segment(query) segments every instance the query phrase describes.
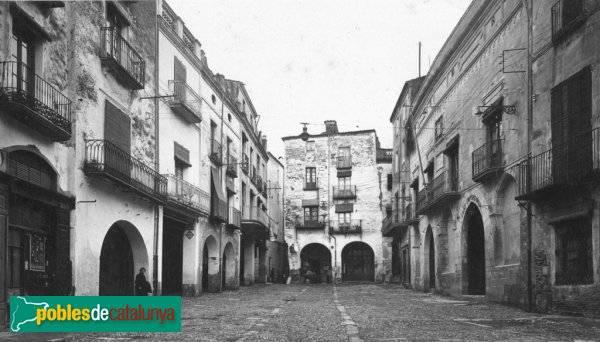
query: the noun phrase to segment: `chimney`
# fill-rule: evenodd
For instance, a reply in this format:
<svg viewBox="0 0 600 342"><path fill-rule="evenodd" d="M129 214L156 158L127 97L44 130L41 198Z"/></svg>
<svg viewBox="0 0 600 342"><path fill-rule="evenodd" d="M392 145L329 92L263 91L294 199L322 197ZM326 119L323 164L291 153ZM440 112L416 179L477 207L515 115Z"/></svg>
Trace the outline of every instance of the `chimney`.
<svg viewBox="0 0 600 342"><path fill-rule="evenodd" d="M267 135L264 135L263 133L261 140L263 146L266 151L267 149Z"/></svg>
<svg viewBox="0 0 600 342"><path fill-rule="evenodd" d="M325 133L328 134L334 134L339 133L338 131L337 122L334 120L327 120L323 123L325 123L326 129Z"/></svg>

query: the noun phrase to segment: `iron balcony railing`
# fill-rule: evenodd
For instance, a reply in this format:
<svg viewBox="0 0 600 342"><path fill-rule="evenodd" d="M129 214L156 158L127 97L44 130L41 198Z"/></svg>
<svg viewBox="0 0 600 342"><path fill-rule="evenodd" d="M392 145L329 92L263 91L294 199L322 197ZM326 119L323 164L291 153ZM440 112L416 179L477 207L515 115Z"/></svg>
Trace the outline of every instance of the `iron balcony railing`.
<svg viewBox="0 0 600 342"><path fill-rule="evenodd" d="M145 61L137 51L121 36L117 27L101 27L101 59L105 62L111 63L111 67L115 68L115 73L116 77L125 82L133 89L143 89L145 81Z"/></svg>
<svg viewBox="0 0 600 342"><path fill-rule="evenodd" d="M356 185L349 185L351 186L338 187L334 186L333 189L333 199L351 199L356 198L357 194L356 187Z"/></svg>
<svg viewBox="0 0 600 342"><path fill-rule="evenodd" d="M199 96L185 81L175 80L168 81L169 91L173 94L173 98L169 98L168 103L171 108L188 122L191 123L200 123L202 118L201 111L201 100Z"/></svg>
<svg viewBox="0 0 600 342"><path fill-rule="evenodd" d="M257 175L256 180L256 185L258 192L262 193L263 191L263 178L261 176Z"/></svg>
<svg viewBox="0 0 600 342"><path fill-rule="evenodd" d="M345 220L347 221L339 220L330 220L330 234L358 234L362 233L362 220L360 219Z"/></svg>
<svg viewBox="0 0 600 342"><path fill-rule="evenodd" d="M392 162L393 153L393 149L377 149L376 152L376 161L377 163L386 162Z"/></svg>
<svg viewBox="0 0 600 342"><path fill-rule="evenodd" d="M223 165L222 146L219 141L213 138L211 141L211 152L209 156L209 158L214 164L218 166L222 166Z"/></svg>
<svg viewBox="0 0 600 342"><path fill-rule="evenodd" d="M263 196L266 200L268 197L268 188L266 180L263 184L262 193Z"/></svg>
<svg viewBox="0 0 600 342"><path fill-rule="evenodd" d="M84 172L89 175L98 174L102 175L135 190L143 195L163 203L167 201L167 179L145 164L140 160L135 158L125 151L110 142L105 140L96 139L86 141L86 151L84 168Z"/></svg>
<svg viewBox="0 0 600 342"><path fill-rule="evenodd" d="M247 175L248 175L250 167L250 164L248 155L245 152L243 155L242 171Z"/></svg>
<svg viewBox="0 0 600 342"><path fill-rule="evenodd" d="M352 168L352 160L351 156L339 156L337 159L337 168L340 169L345 169Z"/></svg>
<svg viewBox="0 0 600 342"><path fill-rule="evenodd" d="M235 227L240 228L241 226L241 211L233 207L229 207L228 224Z"/></svg>
<svg viewBox="0 0 600 342"><path fill-rule="evenodd" d="M297 223L296 226L297 229L323 229L326 227L326 223L323 219L304 218L302 221Z"/></svg>
<svg viewBox="0 0 600 342"><path fill-rule="evenodd" d="M212 219L217 221L224 222L228 222L229 211L229 207L226 201L220 199L216 196L212 196L211 201L211 208L210 215Z"/></svg>
<svg viewBox="0 0 600 342"><path fill-rule="evenodd" d="M238 168L238 163L237 158L230 154L227 157L227 161L226 174L231 177L236 178L237 178L238 174L237 170Z"/></svg>
<svg viewBox="0 0 600 342"><path fill-rule="evenodd" d="M207 215L210 213L210 195L196 186L179 178L172 174L163 175L167 180L167 191L168 199L177 203L183 205L201 213Z"/></svg>
<svg viewBox="0 0 600 342"><path fill-rule="evenodd" d="M250 177L252 184L253 182L256 186L257 178L256 167L252 165Z"/></svg>
<svg viewBox="0 0 600 342"><path fill-rule="evenodd" d="M68 140L71 136L71 101L61 92L43 78L36 74L24 64L14 61L0 62L0 105L18 119L27 122L31 122L41 133L51 137L57 141Z"/></svg>
<svg viewBox="0 0 600 342"><path fill-rule="evenodd" d="M585 0L559 0L551 9L552 35L552 39L555 41L563 36L571 30L577 27L583 20L582 20L585 16Z"/></svg>
<svg viewBox="0 0 600 342"><path fill-rule="evenodd" d="M245 206L244 210L242 214L242 221L255 221L261 223L268 228L270 227L270 218L268 214L261 208L256 206Z"/></svg>
<svg viewBox="0 0 600 342"><path fill-rule="evenodd" d="M454 195L458 193L458 171L454 170L453 172L444 171L432 181L428 188L422 190L417 194L416 209L417 214L421 213L425 210L434 205L446 195Z"/></svg>
<svg viewBox="0 0 600 342"><path fill-rule="evenodd" d="M532 157L527 158L515 166L515 173L517 180L519 192L517 198L521 199L525 199L537 192L551 187L570 184L578 184L582 179L596 171L600 170L600 127L592 130L584 134L573 137L569 142L559 145Z"/></svg>
<svg viewBox="0 0 600 342"><path fill-rule="evenodd" d="M504 139L499 139L494 141L488 141L472 153L472 176L473 180L478 181L488 174L496 172L503 168L504 164L503 155L503 151Z"/></svg>

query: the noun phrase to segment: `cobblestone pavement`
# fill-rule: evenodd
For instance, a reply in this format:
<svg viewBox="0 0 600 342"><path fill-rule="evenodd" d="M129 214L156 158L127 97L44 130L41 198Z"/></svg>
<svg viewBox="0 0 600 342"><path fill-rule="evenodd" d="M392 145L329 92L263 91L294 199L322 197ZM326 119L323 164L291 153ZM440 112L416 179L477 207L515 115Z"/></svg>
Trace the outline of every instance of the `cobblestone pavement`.
<svg viewBox="0 0 600 342"><path fill-rule="evenodd" d="M141 333L129 334L63 334L43 335L0 333L0 339L18 341L221 341L227 342L244 341L371 341L375 342L412 341L600 341L600 320L530 314L517 309L495 304L478 302L471 300L465 301L407 290L401 287L370 284L347 284L334 287L326 285L260 285L235 291L183 299L182 333L160 334Z"/></svg>

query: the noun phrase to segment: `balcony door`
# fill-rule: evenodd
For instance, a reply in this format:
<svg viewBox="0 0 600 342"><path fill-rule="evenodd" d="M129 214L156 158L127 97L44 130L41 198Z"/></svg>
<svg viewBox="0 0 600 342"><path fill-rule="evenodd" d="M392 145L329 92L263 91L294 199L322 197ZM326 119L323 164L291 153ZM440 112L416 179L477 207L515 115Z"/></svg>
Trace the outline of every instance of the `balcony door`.
<svg viewBox="0 0 600 342"><path fill-rule="evenodd" d="M35 44L35 36L16 23L13 27L13 33L11 41L11 58L16 64L12 71L12 86L17 88L18 91L22 91L28 94L35 96ZM19 18L14 17L15 21L19 22Z"/></svg>
<svg viewBox="0 0 600 342"><path fill-rule="evenodd" d="M130 117L109 101L105 100L105 111L104 134L106 142L104 149L104 164L107 169L106 171L123 181L129 182L131 175L133 166L131 160L131 128Z"/></svg>

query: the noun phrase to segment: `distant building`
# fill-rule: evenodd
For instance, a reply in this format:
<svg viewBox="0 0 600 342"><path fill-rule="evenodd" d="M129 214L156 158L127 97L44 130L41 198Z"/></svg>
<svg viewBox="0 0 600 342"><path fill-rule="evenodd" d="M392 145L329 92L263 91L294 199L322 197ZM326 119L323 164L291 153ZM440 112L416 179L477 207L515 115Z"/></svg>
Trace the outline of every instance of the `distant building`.
<svg viewBox="0 0 600 342"><path fill-rule="evenodd" d="M298 136L283 137L285 152L285 239L289 246L290 273L294 281L328 282L337 281L382 281L388 271L384 265L389 264L389 250L382 244L381 221L389 201L389 195L385 196L388 176L391 172L391 150L381 150L375 130L340 132L334 120L325 121L325 132L310 135L306 129Z"/></svg>

